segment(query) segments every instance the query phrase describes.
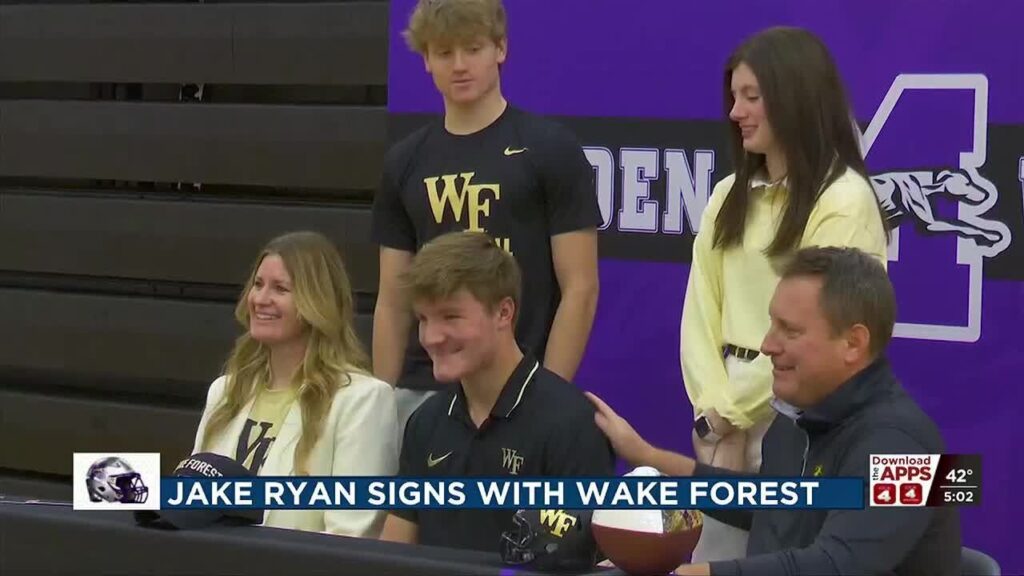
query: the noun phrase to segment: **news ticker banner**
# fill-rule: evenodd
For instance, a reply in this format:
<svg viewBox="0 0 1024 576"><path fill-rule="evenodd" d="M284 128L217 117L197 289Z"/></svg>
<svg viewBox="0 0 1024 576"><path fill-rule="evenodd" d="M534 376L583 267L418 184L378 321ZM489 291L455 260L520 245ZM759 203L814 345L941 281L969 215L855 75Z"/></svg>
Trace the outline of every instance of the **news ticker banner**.
<svg viewBox="0 0 1024 576"><path fill-rule="evenodd" d="M851 477L686 477L537 478L517 477L489 478L467 477L437 478L379 477L160 477L160 454L115 454L77 453L74 458L75 475L74 508L83 510L234 509L602 509L801 509L857 510L870 506L946 506L977 505L980 501L980 457L969 455L871 455L870 479Z"/></svg>
<svg viewBox="0 0 1024 576"><path fill-rule="evenodd" d="M276 477L216 479L171 477L161 479L162 509L218 508L291 509L636 509L784 508L859 509L864 508L864 480L859 478L757 478L748 480L733 478L631 478L475 478L331 477Z"/></svg>

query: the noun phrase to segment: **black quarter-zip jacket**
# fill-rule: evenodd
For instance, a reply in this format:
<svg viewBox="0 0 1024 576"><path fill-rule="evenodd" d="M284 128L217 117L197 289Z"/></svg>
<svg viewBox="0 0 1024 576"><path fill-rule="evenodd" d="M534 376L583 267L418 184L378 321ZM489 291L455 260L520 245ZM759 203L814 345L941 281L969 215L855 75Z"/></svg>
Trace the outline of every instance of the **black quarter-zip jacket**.
<svg viewBox="0 0 1024 576"><path fill-rule="evenodd" d="M955 508L866 508L862 510L706 510L710 516L750 532L746 558L711 563L712 576L752 575L775 576L806 575L905 575L938 576L959 574L961 549L960 516ZM879 359L811 409L787 415L781 409L764 437L760 475L771 477L808 476L869 477L869 456L873 454L942 454L945 448L937 426L902 388L885 359ZM695 476L733 476L737 473L698 464Z"/></svg>

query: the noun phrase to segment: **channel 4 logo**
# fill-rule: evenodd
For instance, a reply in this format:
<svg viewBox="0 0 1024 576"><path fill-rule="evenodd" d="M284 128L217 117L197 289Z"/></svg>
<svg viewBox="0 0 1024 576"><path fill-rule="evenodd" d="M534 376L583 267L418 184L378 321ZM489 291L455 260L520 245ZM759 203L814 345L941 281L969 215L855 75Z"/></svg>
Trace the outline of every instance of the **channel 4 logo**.
<svg viewBox="0 0 1024 576"><path fill-rule="evenodd" d="M914 455L870 455L870 506L888 507L903 506L924 506L933 483L939 461L940 455L912 454Z"/></svg>

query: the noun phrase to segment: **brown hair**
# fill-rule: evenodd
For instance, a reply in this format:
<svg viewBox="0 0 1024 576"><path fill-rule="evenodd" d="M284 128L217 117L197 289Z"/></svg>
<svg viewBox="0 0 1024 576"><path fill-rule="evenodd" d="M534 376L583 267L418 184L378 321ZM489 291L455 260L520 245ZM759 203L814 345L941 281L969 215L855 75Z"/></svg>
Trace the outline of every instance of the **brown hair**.
<svg viewBox="0 0 1024 576"><path fill-rule="evenodd" d="M750 67L757 79L767 118L787 163L787 203L774 238L766 251L769 256L780 256L797 245L820 194L849 169L864 177L866 186L870 184L854 127L855 123L837 67L823 42L807 30L789 27L775 27L759 32L742 43L727 61L724 77L724 107L727 118L735 102L731 89L732 73L742 63ZM729 131L736 179L717 217L714 238L714 246L726 248L742 243L748 208L751 179L765 167L765 155L747 152L743 147L741 130L737 124L729 121ZM886 227L882 209L878 204L878 216Z"/></svg>
<svg viewBox="0 0 1024 576"><path fill-rule="evenodd" d="M507 39L507 18L502 0L419 0L411 15L407 29L402 34L411 49L422 55L426 55L430 43L435 42L446 44L465 44L479 36L487 37L497 44Z"/></svg>
<svg viewBox="0 0 1024 576"><path fill-rule="evenodd" d="M402 283L406 294L410 301L436 301L450 297L463 288L492 311L506 298L510 298L514 304L517 318L521 296L521 272L513 256L499 247L493 239L485 233L472 231L449 232L425 244L415 256L410 267L404 275Z"/></svg>
<svg viewBox="0 0 1024 576"><path fill-rule="evenodd" d="M781 275L783 279L797 277L815 277L823 279L819 304L835 336L857 324L862 324L868 329L870 336L870 352L873 358L879 356L889 343L894 328L897 307L893 287L885 269L878 259L858 249L849 247L812 247L798 250L792 259L785 263Z"/></svg>
<svg viewBox="0 0 1024 576"><path fill-rule="evenodd" d="M222 401L213 412L206 426L203 444L208 447L213 438L222 431L256 393L259 385L266 385L270 378L270 349L249 335L250 317L248 298L261 262L268 255L279 255L293 282L293 295L299 317L309 334L304 358L291 383L297 390L302 416L302 433L296 448L294 464L297 475L308 474L307 459L323 431L323 425L337 391L351 382L350 372L368 373L369 361L354 328L354 305L349 278L337 249L328 239L316 232L294 232L273 239L261 251L254 263L247 282L236 305L235 318L245 330L237 340L225 366L226 386Z"/></svg>

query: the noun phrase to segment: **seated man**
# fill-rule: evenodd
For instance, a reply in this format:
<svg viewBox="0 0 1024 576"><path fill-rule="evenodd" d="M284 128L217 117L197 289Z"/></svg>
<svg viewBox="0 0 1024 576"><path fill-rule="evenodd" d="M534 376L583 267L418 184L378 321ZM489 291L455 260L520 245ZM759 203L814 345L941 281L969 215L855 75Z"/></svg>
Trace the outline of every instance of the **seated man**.
<svg viewBox="0 0 1024 576"><path fill-rule="evenodd" d="M771 326L760 349L773 361L776 416L763 442L761 475L774 477L823 475L868 478L870 454L939 454L945 449L937 427L898 383L883 355L895 322L895 297L886 272L876 259L853 248L806 248L785 266L770 306ZM713 575L753 574L764 575L896 574L933 576L959 574L961 543L958 511L950 508L867 508L863 510L708 510L709 516L750 531L746 558L678 567L676 574ZM736 473L704 466L690 458L652 447L600 399L590 396L598 409L597 422L611 440L618 455L633 464L651 466L670 476L728 476Z"/></svg>
<svg viewBox="0 0 1024 576"><path fill-rule="evenodd" d="M411 417L405 429L398 475L412 477L499 476L605 476L614 474L614 455L606 437L595 424L595 410L578 388L542 366L530 352L521 350L514 335L520 297L520 272L515 259L483 232L450 232L426 244L415 256L402 282L418 321L420 341L432 360L434 377L440 382L452 383L450 390L430 397ZM381 538L385 540L497 552L502 533L513 528L514 510L402 510L395 510L387 517Z"/></svg>

